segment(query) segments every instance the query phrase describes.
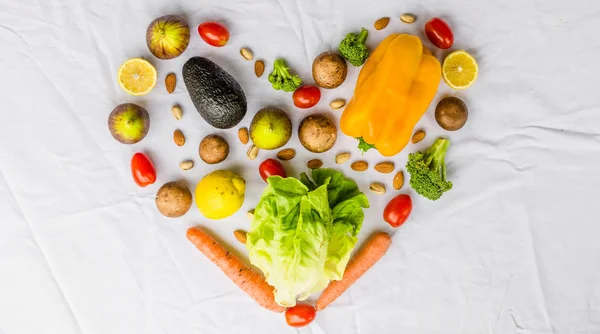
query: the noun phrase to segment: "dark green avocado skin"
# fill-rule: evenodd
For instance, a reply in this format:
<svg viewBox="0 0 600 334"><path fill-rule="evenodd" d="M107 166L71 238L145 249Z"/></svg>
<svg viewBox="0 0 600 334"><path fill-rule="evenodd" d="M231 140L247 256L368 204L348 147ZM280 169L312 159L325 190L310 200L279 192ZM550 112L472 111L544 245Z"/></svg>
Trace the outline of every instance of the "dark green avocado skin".
<svg viewBox="0 0 600 334"><path fill-rule="evenodd" d="M205 121L215 128L224 129L232 128L240 122L245 116L247 109L247 101L244 93L240 85L232 76L219 66L207 58L197 56L189 59L184 65L182 71L184 81L191 99L198 112Z"/></svg>

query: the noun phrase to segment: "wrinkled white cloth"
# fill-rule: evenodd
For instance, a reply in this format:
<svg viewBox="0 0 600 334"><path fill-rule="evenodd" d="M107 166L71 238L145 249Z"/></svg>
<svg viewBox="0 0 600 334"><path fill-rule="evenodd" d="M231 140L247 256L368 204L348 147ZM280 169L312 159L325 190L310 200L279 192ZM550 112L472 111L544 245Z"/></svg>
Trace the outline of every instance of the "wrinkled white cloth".
<svg viewBox="0 0 600 334"><path fill-rule="evenodd" d="M600 225L597 213L600 194L600 68L599 3L591 0L461 1L321 1L317 0L175 1L66 1L0 0L0 334L52 333L356 333L475 334L488 333L600 334ZM412 195L414 207L409 221L393 230L381 219L384 206L398 191L379 196L368 191L369 182L382 181L391 189L392 174L358 173L334 164L335 153L350 151L355 159L361 158L354 139L341 135L333 150L317 156L328 167L338 167L360 184L372 203L360 235L361 243L375 229L393 233L393 246L383 259L305 329L290 329L282 316L265 310L252 301L186 240L185 231L189 226L203 225L245 258L245 248L234 241L232 231L250 227L245 212L254 207L265 185L257 173L259 162L276 154L262 150L257 160L249 161L235 129L211 129L195 111L180 74L184 61L199 54L219 63L240 82L248 98L249 111L239 126L248 126L256 110L269 105L284 108L297 126L303 117L319 110L339 119L340 111L330 111L328 105L333 98L350 98L359 69L351 67L346 82L336 90L322 90L321 102L311 111L294 108L290 94L273 90L266 78L276 57L284 57L306 83L311 83L311 62L321 52L334 49L346 33L368 27L371 48L391 32L422 34L423 24L434 15L448 20L456 37L452 50L467 49L480 63L478 82L465 91L453 92L443 82L433 103L417 126L428 132L425 141L408 147L392 159L401 171L410 152L427 147L440 135L453 141L446 159L454 188L435 203L419 197L406 184L402 192ZM217 222L203 218L195 206L181 219L163 218L154 206L154 195L162 183L183 178L193 190L202 176L215 168L236 170L247 180L246 202L234 216ZM191 44L181 57L166 61L155 59L146 47L145 29L153 18L168 14L184 14L191 27ZM115 105L126 102L138 103L148 110L152 118L148 136L137 145L121 145L110 136L106 118ZM146 57L160 73L157 87L145 97L130 97L115 82L119 64L132 57ZM432 114L438 99L449 94L462 98L469 107L469 120L461 131L449 133L439 129ZM230 158L216 167L201 163L197 153L200 138L211 133L222 134L231 144ZM140 189L130 178L130 157L137 151L149 153L159 173L156 184ZM232 38L224 48L209 47L196 33L198 23L215 19L228 25ZM284 165L296 177L314 155L300 147L296 131L288 146L297 148L297 157ZM248 47L268 66L262 79L254 77L253 64L240 58L240 47ZM178 75L178 86L171 96L164 89L164 76L171 71ZM188 143L179 149L171 140L174 129L182 129ZM373 22L384 15L391 18L388 28L375 32ZM412 26L400 23L399 14L412 12L419 18ZM169 111L176 102L184 107L184 118L177 122ZM184 159L194 159L196 168L183 172L177 166ZM363 156L372 164L385 160L373 150ZM447 52L435 51L440 60Z"/></svg>

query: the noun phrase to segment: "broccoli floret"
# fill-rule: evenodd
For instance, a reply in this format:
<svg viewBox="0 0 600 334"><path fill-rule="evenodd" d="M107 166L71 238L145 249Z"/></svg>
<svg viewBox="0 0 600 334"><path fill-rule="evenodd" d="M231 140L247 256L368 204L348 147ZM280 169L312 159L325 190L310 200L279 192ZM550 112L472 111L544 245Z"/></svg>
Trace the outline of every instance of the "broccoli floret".
<svg viewBox="0 0 600 334"><path fill-rule="evenodd" d="M275 90L282 90L288 92L292 92L296 90L302 83L301 79L298 75L294 75L290 74L289 69L284 59L277 59L274 63L274 67L273 71L269 74L268 80L272 85Z"/></svg>
<svg viewBox="0 0 600 334"><path fill-rule="evenodd" d="M339 47L340 52L342 56L346 59L354 66L359 66L363 65L366 60L369 56L369 52L365 44L365 42L368 36L368 31L362 27L360 34L352 33L348 33L344 39L340 42Z"/></svg>
<svg viewBox="0 0 600 334"><path fill-rule="evenodd" d="M406 168L410 175L410 185L418 194L431 200L436 200L440 198L442 194L452 188L452 182L446 180L446 176L445 155L450 143L447 139L437 138L433 144L425 153L417 152L409 154Z"/></svg>

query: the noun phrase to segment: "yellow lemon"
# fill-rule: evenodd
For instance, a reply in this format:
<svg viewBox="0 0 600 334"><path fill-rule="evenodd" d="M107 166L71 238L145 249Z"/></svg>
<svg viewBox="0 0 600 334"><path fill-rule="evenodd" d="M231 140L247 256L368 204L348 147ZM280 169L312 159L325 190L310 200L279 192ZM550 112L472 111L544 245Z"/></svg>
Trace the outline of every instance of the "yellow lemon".
<svg viewBox="0 0 600 334"><path fill-rule="evenodd" d="M442 71L444 81L453 89L461 90L466 88L473 84L476 80L478 75L478 65L475 59L467 52L462 50L460 51L455 51L450 54L443 60Z"/></svg>
<svg viewBox="0 0 600 334"><path fill-rule="evenodd" d="M195 202L201 213L206 217L210 219L221 219L232 215L241 207L244 201L246 184L244 179L238 175L228 170L218 170L212 172L204 177L198 184L195 190Z"/></svg>
<svg viewBox="0 0 600 334"><path fill-rule="evenodd" d="M149 62L140 58L132 58L123 63L120 67L118 73L118 81L121 87L127 92L132 95L144 95L150 92L156 84L157 80L157 72L154 66Z"/></svg>

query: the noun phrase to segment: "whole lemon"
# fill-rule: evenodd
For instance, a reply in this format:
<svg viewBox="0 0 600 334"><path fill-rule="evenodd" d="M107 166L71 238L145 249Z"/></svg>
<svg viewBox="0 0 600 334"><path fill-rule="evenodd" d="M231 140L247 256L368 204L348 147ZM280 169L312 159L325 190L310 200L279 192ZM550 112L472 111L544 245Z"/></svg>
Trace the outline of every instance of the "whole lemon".
<svg viewBox="0 0 600 334"><path fill-rule="evenodd" d="M244 179L238 175L228 170L218 170L212 172L204 177L198 184L195 190L195 202L201 213L206 217L210 219L221 219L232 215L241 207L244 201L246 184Z"/></svg>

